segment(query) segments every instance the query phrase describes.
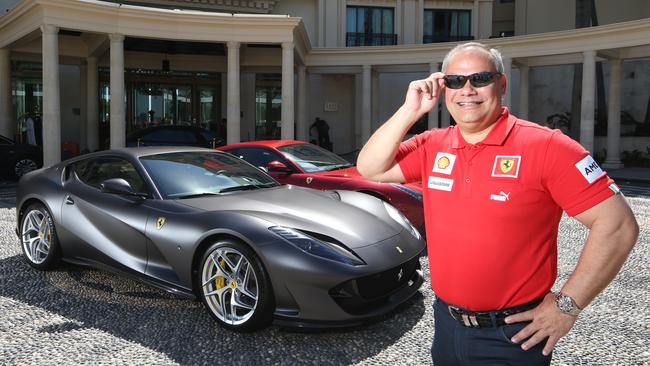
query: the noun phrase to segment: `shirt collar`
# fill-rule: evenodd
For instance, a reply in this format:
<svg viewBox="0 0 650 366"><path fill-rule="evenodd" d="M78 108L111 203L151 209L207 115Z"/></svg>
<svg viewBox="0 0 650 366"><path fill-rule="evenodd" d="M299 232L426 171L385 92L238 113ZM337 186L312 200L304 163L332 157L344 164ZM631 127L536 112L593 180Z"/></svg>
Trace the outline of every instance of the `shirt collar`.
<svg viewBox="0 0 650 366"><path fill-rule="evenodd" d="M502 111L493 128L485 138L476 145L502 145L517 121L516 117L509 115L509 111L507 107L502 107ZM452 148L462 148L469 145L462 136L458 127L454 127L454 130L452 134Z"/></svg>

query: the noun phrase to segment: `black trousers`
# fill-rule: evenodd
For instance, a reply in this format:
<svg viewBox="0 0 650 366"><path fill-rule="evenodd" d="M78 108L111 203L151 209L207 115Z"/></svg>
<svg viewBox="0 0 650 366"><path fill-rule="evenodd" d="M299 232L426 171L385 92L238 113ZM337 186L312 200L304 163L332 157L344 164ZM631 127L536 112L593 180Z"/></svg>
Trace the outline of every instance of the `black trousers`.
<svg viewBox="0 0 650 366"><path fill-rule="evenodd" d="M447 305L437 299L434 306L435 331L431 349L432 361L435 366L472 365L486 366L491 365L508 365L545 366L550 365L552 355L545 356L541 353L546 341L541 342L531 349L524 351L521 346L510 341L511 337L525 327L528 323L516 323L496 327L472 328L462 325L449 314Z"/></svg>

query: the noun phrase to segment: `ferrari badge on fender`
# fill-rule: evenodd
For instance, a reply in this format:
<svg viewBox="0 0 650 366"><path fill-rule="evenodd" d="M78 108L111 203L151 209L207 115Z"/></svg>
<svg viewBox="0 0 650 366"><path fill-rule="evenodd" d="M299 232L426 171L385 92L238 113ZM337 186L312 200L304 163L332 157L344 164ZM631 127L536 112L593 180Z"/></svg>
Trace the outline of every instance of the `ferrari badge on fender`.
<svg viewBox="0 0 650 366"><path fill-rule="evenodd" d="M156 228L159 230L163 227L166 221L167 220L163 217L159 217L157 220L156 224Z"/></svg>

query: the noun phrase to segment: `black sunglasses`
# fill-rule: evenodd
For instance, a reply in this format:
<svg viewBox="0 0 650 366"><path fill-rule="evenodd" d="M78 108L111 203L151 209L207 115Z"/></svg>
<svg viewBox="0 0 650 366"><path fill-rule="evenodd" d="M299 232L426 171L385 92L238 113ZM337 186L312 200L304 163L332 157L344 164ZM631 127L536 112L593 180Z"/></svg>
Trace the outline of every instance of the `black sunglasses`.
<svg viewBox="0 0 650 366"><path fill-rule="evenodd" d="M451 89L459 89L463 88L468 79L470 83L474 88L484 87L493 83L497 79L501 77L501 73L497 72L489 72L485 71L468 75L447 75L443 77L445 86Z"/></svg>

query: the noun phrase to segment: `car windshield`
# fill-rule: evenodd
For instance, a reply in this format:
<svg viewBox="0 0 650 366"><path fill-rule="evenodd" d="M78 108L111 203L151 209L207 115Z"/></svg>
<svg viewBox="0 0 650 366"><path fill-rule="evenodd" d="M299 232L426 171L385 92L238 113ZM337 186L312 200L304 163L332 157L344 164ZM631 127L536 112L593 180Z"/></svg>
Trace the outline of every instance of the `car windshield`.
<svg viewBox="0 0 650 366"><path fill-rule="evenodd" d="M310 144L292 144L279 147L277 148L289 159L301 167L307 173L329 171L354 166L350 162L335 154L318 146Z"/></svg>
<svg viewBox="0 0 650 366"><path fill-rule="evenodd" d="M250 190L271 187L279 185L275 180L260 170L237 158L218 152L191 151L185 152L166 153L140 157L140 160L159 190L164 199L181 199L212 195L241 190Z"/></svg>

